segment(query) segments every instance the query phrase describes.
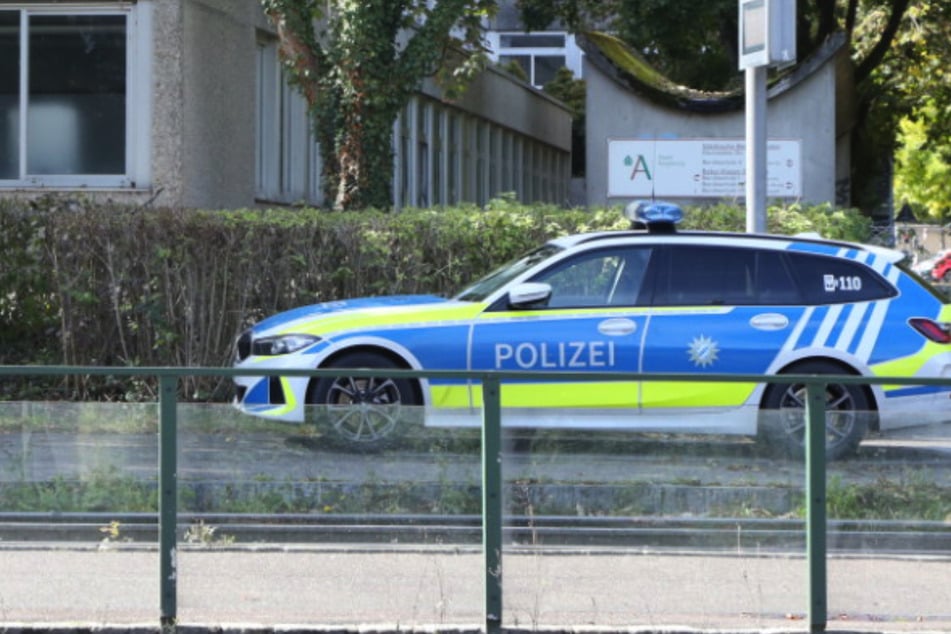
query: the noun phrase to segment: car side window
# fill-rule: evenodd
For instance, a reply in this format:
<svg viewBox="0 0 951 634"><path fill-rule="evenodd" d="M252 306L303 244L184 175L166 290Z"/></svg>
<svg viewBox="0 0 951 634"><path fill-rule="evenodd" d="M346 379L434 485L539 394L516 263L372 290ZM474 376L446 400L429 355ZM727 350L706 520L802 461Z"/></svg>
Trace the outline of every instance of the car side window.
<svg viewBox="0 0 951 634"><path fill-rule="evenodd" d="M535 276L531 281L546 283L552 287L552 294L547 308L626 306L636 305L650 256L650 248L641 248L605 249L581 254L563 261Z"/></svg>
<svg viewBox="0 0 951 634"><path fill-rule="evenodd" d="M678 306L742 305L775 305L796 304L802 302L799 290L784 261L782 253L765 249L680 244L670 246L666 251L666 264L658 267L654 304Z"/></svg>
<svg viewBox="0 0 951 634"><path fill-rule="evenodd" d="M861 263L841 258L798 252L787 252L788 256L802 292L805 303L814 304L844 303L862 301L870 301L892 297L897 294L896 290L871 268Z"/></svg>

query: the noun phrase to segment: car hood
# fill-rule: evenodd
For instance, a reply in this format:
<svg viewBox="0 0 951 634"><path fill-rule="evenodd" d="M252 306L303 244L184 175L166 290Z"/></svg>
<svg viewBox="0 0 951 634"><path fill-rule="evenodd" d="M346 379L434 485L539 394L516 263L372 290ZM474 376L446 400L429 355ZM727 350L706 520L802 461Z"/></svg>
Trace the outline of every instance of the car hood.
<svg viewBox="0 0 951 634"><path fill-rule="evenodd" d="M409 315L422 320L432 313L441 312L451 306L472 306L471 303L445 299L434 295L398 295L333 301L304 306L271 316L255 324L251 330L256 335L297 332L310 332L322 325L361 322L369 320L385 323L389 321L388 316L399 317L401 321Z"/></svg>

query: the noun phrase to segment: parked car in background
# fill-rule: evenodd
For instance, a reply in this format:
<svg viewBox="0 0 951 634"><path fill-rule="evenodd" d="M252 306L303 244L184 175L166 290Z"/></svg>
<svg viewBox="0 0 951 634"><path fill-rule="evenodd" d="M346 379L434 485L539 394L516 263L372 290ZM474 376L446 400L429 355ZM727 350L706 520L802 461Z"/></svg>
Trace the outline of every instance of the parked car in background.
<svg viewBox="0 0 951 634"><path fill-rule="evenodd" d="M835 380L840 376L951 377L951 304L907 269L904 254L895 250L816 238L754 234L676 231L681 209L669 204L643 203L628 209L642 229L574 235L555 239L493 272L449 299L426 295L354 299L305 306L263 320L239 336L235 348L235 366L273 374L237 377L235 405L246 413L300 423L314 410L326 430L358 446L377 448L399 427L402 409L413 406L424 411L426 425L480 425L482 400L481 383L460 378L395 378L347 374L346 369L393 369L538 372L538 378L502 382L503 424L511 427L593 429L756 435L788 447L802 448L804 385L797 381L751 383L641 380L635 374L827 375L827 452L832 458L854 452L869 430L885 432L901 427L951 418L949 386L867 385ZM340 376L281 376L282 369L340 368ZM624 380L583 380L579 374L628 373Z"/></svg>
<svg viewBox="0 0 951 634"><path fill-rule="evenodd" d="M947 283L951 283L951 252L945 251L936 260L930 273L931 279Z"/></svg>
<svg viewBox="0 0 951 634"><path fill-rule="evenodd" d="M922 259L912 265L912 270L919 275L927 280L940 281L947 281L951 282L951 254L951 250L943 250L927 258Z"/></svg>

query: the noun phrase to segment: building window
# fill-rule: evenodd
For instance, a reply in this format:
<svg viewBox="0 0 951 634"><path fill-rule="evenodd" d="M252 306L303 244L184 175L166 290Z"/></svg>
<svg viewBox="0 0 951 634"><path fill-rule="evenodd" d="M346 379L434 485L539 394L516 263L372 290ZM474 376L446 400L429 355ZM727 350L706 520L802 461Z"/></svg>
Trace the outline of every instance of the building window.
<svg viewBox="0 0 951 634"><path fill-rule="evenodd" d="M461 171L460 158L462 154L460 144L459 135L460 124L459 115L449 111L447 121L447 146L448 150L447 163L447 197L446 204L457 204L460 200L459 190L460 190Z"/></svg>
<svg viewBox="0 0 951 634"><path fill-rule="evenodd" d="M409 102L401 112L397 119L398 141L396 157L397 173L396 183L398 190L394 198L399 207L405 207L412 206L412 201L410 197L411 179L411 158L412 134L410 125L412 102Z"/></svg>
<svg viewBox="0 0 951 634"><path fill-rule="evenodd" d="M276 43L263 37L258 43L256 87L256 168L255 197L260 200L290 204L303 202L318 204L322 201L319 148L312 133L306 101L302 95L287 82L279 62Z"/></svg>
<svg viewBox="0 0 951 634"><path fill-rule="evenodd" d="M558 69L568 65L566 53L566 33L501 33L498 37L497 57L501 63L516 62L521 66L533 87L542 87L554 78Z"/></svg>
<svg viewBox="0 0 951 634"><path fill-rule="evenodd" d="M417 195L414 203L420 207L429 207L432 203L431 187L432 181L432 167L430 149L432 114L432 105L427 102L419 102L417 109Z"/></svg>
<svg viewBox="0 0 951 634"><path fill-rule="evenodd" d="M0 185L19 187L149 187L149 136L151 123L150 16L147 2L127 8L42 7L17 9L0 8Z"/></svg>

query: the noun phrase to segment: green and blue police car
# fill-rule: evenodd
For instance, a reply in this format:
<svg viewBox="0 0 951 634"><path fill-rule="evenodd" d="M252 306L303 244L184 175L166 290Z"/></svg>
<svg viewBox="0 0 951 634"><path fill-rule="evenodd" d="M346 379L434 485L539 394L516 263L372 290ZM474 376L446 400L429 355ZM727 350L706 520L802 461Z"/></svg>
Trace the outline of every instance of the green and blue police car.
<svg viewBox="0 0 951 634"><path fill-rule="evenodd" d="M392 369L538 372L539 380L521 379L502 382L503 426L519 427L763 435L765 420L779 420L783 442L802 446L804 386L793 382L758 383L637 380L638 373L922 377L951 377L951 304L907 268L900 251L804 236L676 231L682 211L672 204L647 202L629 206L629 217L642 224L637 229L574 235L555 239L495 271L450 298L425 295L378 297L329 302L298 308L264 319L240 335L235 345L236 367L270 372L236 378L235 406L246 413L283 421L304 422L310 409L323 409L328 430L359 446L376 447L397 428L406 407L424 412L425 423L442 427L481 424L481 382L462 379L348 376L280 376L280 369ZM827 449L830 459L854 451L867 433L951 418L951 386L891 386L832 381L827 385ZM610 372L625 373L623 380L601 380ZM572 379L557 379L558 372L569 372Z"/></svg>

